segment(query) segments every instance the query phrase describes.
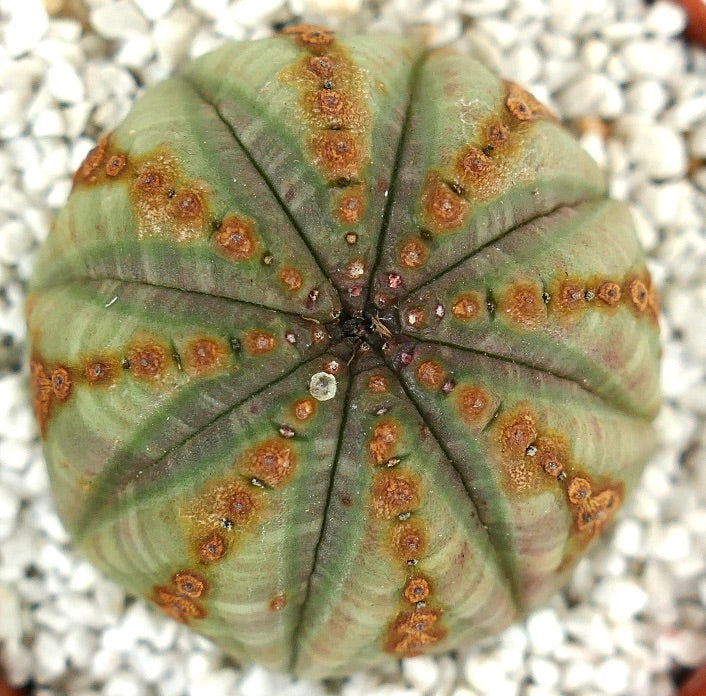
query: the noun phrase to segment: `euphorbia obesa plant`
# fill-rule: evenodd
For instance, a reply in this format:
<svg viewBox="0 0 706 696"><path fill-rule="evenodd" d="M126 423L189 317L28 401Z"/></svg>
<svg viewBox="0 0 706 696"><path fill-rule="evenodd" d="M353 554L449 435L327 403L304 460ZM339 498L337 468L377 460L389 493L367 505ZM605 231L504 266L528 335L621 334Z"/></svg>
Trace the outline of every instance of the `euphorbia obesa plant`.
<svg viewBox="0 0 706 696"><path fill-rule="evenodd" d="M295 27L270 40L226 44L145 93L119 127L99 140L75 175L74 189L37 261L28 304L33 398L60 516L82 552L110 577L210 638L236 658L311 677L342 674L400 656L442 651L498 631L546 599L565 580L574 562L610 520L637 478L654 441L650 421L658 405L657 302L626 206L607 198L605 180L591 159L544 106L518 86L498 79L474 59L445 49L428 52L393 35L337 37L323 28Z"/></svg>

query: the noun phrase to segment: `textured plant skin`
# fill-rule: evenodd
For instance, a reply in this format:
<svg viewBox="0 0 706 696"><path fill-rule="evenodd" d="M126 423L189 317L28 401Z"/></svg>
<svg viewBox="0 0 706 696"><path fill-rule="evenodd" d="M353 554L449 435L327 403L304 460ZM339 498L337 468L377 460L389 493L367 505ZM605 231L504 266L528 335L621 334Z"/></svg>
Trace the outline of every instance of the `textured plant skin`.
<svg viewBox="0 0 706 696"><path fill-rule="evenodd" d="M337 37L323 28L300 27L263 41L230 44L189 64L181 74L148 90L114 132L102 138L76 173L74 189L37 261L28 304L32 392L59 514L81 551L109 576L239 658L312 678L344 674L402 656L444 651L499 631L554 593L633 487L653 446L652 419L659 404L656 295L625 205L609 200L600 170L543 105L516 85L499 80L475 60L446 49L425 53L394 36Z"/></svg>

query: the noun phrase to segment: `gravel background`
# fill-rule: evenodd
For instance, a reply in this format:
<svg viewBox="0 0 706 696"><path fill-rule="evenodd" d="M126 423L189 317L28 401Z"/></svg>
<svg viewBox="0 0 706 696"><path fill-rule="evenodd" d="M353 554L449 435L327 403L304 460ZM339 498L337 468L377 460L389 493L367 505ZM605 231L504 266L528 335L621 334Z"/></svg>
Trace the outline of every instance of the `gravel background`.
<svg viewBox="0 0 706 696"><path fill-rule="evenodd" d="M144 0L63 0L0 0L0 500L0 661L13 685L32 682L33 693L122 696L296 696L475 696L600 696L604 694L666 696L674 694L675 677L706 659L706 229L706 52L681 41L685 18L677 6L662 0L649 6L635 0ZM23 295L34 252L69 192L71 175L97 136L121 119L142 87L167 76L179 63L231 39L265 36L277 25L295 18L355 30L423 31L434 44L456 40L464 50L472 50L504 76L524 84L566 119L611 177L613 195L630 202L662 299L664 406L657 421L661 442L634 497L622 510L612 535L578 566L569 589L523 623L473 648L438 658L415 658L381 672L358 674L344 682L302 683L255 668L240 670L211 646L105 580L74 555L54 511L25 388Z"/></svg>

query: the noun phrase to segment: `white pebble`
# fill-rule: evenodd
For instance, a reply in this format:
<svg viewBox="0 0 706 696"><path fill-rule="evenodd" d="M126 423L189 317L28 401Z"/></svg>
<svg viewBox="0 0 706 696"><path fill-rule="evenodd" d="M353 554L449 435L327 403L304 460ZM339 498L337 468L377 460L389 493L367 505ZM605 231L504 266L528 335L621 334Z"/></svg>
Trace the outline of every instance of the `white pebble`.
<svg viewBox="0 0 706 696"><path fill-rule="evenodd" d="M564 638L564 628L558 618L555 610L549 608L545 608L534 612L528 618L526 622L527 632L532 650L536 655L546 655L551 654L556 647L561 644Z"/></svg>
<svg viewBox="0 0 706 696"><path fill-rule="evenodd" d="M560 676L560 671L556 663L544 658L536 657L530 659L528 663L529 672L535 684L544 687L551 688L558 685Z"/></svg>
<svg viewBox="0 0 706 696"><path fill-rule="evenodd" d="M75 68L67 62L62 61L51 64L47 72L46 79L47 87L52 96L59 102L74 103L79 103L83 101L85 94L84 86L82 81Z"/></svg>
<svg viewBox="0 0 706 696"><path fill-rule="evenodd" d="M463 672L468 683L482 694L491 693L495 696L516 696L516 686L507 677L503 671L501 662L491 656L476 655L470 654L464 663Z"/></svg>
<svg viewBox="0 0 706 696"><path fill-rule="evenodd" d="M668 93L663 84L655 80L648 79L636 81L628 87L626 92L628 104L631 111L641 116L654 118L662 111L668 102L669 98Z"/></svg>
<svg viewBox="0 0 706 696"><path fill-rule="evenodd" d="M645 18L645 28L649 31L662 36L675 36L681 33L685 28L687 21L687 17L684 9L680 7L673 2L669 2L665 0L658 0L649 10Z"/></svg>
<svg viewBox="0 0 706 696"><path fill-rule="evenodd" d="M98 33L107 38L118 39L125 39L133 35L146 32L148 26L144 17L129 0L117 0L116 2L101 4L93 8L90 15L91 23Z"/></svg>
<svg viewBox="0 0 706 696"><path fill-rule="evenodd" d="M106 683L102 693L105 696L143 696L145 693L145 688L135 676L127 672L123 673L119 672L111 677Z"/></svg>
<svg viewBox="0 0 706 696"><path fill-rule="evenodd" d="M64 648L63 641L60 641L57 636L52 633L45 630L39 630L33 646L33 651L36 662L37 675L40 682L51 682L62 674L66 666L66 661L67 657Z"/></svg>
<svg viewBox="0 0 706 696"><path fill-rule="evenodd" d="M622 553L627 556L639 556L642 550L643 529L637 520L627 518L622 520L617 524L613 537L613 542L616 548Z"/></svg>
<svg viewBox="0 0 706 696"><path fill-rule="evenodd" d="M672 129L664 125L643 121L639 119L621 119L618 129L626 134L628 150L632 157L647 175L657 179L666 179L679 177L684 175L688 164L685 144L682 137Z"/></svg>
<svg viewBox="0 0 706 696"><path fill-rule="evenodd" d="M174 3L174 0L139 0L138 6L146 18L153 20L159 19L168 13L171 9Z"/></svg>
<svg viewBox="0 0 706 696"><path fill-rule="evenodd" d="M402 671L403 675L409 684L424 694L429 693L439 679L439 669L437 663L433 658L426 656L419 657L403 660L402 665Z"/></svg>
<svg viewBox="0 0 706 696"><path fill-rule="evenodd" d="M17 592L10 587L0 583L0 614L3 618L0 622L0 640L9 642L21 640L22 634L22 618L20 602ZM2 501L0 501L0 510L2 505Z"/></svg>
<svg viewBox="0 0 706 696"><path fill-rule="evenodd" d="M664 561L673 562L681 560L687 557L691 550L691 545L689 533L681 524L675 523L671 523L663 526L658 532L654 545L650 547L652 555Z"/></svg>
<svg viewBox="0 0 706 696"><path fill-rule="evenodd" d="M602 581L593 592L593 597L598 605L606 608L611 619L618 622L627 620L644 609L648 601L648 595L637 583L630 579L622 578L607 578Z"/></svg>
<svg viewBox="0 0 706 696"><path fill-rule="evenodd" d="M615 87L610 80L603 73L588 73L572 81L556 96L565 116L570 117L578 117L598 113L600 106L604 99L607 92Z"/></svg>
<svg viewBox="0 0 706 696"><path fill-rule="evenodd" d="M602 693L609 694L624 694L629 686L630 680L630 672L629 667L625 661L616 657L611 657L600 663L595 669L593 683Z"/></svg>
<svg viewBox="0 0 706 696"><path fill-rule="evenodd" d="M159 60L165 71L171 72L188 54L189 43L188 38L194 33L196 26L196 21L192 14L183 9L179 8L157 23L153 31L154 40Z"/></svg>

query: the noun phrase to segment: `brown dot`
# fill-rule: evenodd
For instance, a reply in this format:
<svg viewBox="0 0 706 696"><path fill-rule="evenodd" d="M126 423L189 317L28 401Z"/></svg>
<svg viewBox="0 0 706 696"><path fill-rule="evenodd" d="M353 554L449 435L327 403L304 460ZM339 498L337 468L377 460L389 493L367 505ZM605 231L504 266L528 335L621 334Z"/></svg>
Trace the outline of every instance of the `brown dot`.
<svg viewBox="0 0 706 696"><path fill-rule="evenodd" d="M323 80L330 80L334 74L335 65L333 59L328 56L314 56L309 58L307 65L307 70L317 77Z"/></svg>
<svg viewBox="0 0 706 696"><path fill-rule="evenodd" d="M563 311L568 312L579 310L584 308L586 303L585 298L585 294L586 290L584 286L578 282L569 280L565 280L560 283L558 291L556 294L558 308Z"/></svg>
<svg viewBox="0 0 706 696"><path fill-rule="evenodd" d="M421 267L426 262L428 255L428 248L421 240L415 239L408 239L402 243L399 249L399 257L401 262L405 267L413 269Z"/></svg>
<svg viewBox="0 0 706 696"><path fill-rule="evenodd" d="M313 142L315 163L323 169L326 176L329 181L333 180L353 178L358 172L360 153L357 139L351 132L331 130L316 135Z"/></svg>
<svg viewBox="0 0 706 696"><path fill-rule="evenodd" d="M491 164L490 158L481 150L472 146L468 146L459 154L456 169L462 181L472 181L475 176L486 171Z"/></svg>
<svg viewBox="0 0 706 696"><path fill-rule="evenodd" d="M406 312L406 320L407 324L411 327L418 328L422 328L426 323L426 317L424 309L420 307L414 307Z"/></svg>
<svg viewBox="0 0 706 696"><path fill-rule="evenodd" d="M606 304L610 306L617 304L621 298L621 292L620 287L617 283L610 281L606 281L600 285L596 293L597 297Z"/></svg>
<svg viewBox="0 0 706 696"><path fill-rule="evenodd" d="M287 603L287 599L285 594L280 594L271 598L268 605L271 612L279 612L285 607Z"/></svg>
<svg viewBox="0 0 706 696"><path fill-rule="evenodd" d="M318 50L328 46L334 41L334 33L326 28L314 25L298 25L289 27L282 30L282 34L294 35L299 43L303 46L311 50Z"/></svg>
<svg viewBox="0 0 706 696"><path fill-rule="evenodd" d="M69 373L67 369L63 367L57 367L52 371L51 378L51 387L54 397L61 402L65 401L70 395L72 388L72 381Z"/></svg>
<svg viewBox="0 0 706 696"><path fill-rule="evenodd" d="M441 611L427 607L405 612L397 619L393 627L396 632L404 634L412 634L425 632L433 626L440 619Z"/></svg>
<svg viewBox="0 0 706 696"><path fill-rule="evenodd" d="M260 355L274 350L276 343L275 337L268 333L257 330L251 330L246 333L243 342L247 352L252 355Z"/></svg>
<svg viewBox="0 0 706 696"><path fill-rule="evenodd" d="M353 224L358 222L362 216L365 208L365 200L362 191L362 186L354 191L347 192L340 198L336 213L337 218L344 224ZM350 242L346 235L346 241ZM353 242L357 241L357 236Z"/></svg>
<svg viewBox="0 0 706 696"><path fill-rule="evenodd" d="M569 483L567 489L567 494L570 502L577 505L581 505L591 497L592 491L589 481L580 477L574 477Z"/></svg>
<svg viewBox="0 0 706 696"><path fill-rule="evenodd" d="M468 423L475 427L479 427L483 425L487 418L491 400L490 396L484 388L477 386L463 386L455 391L456 402L462 418Z"/></svg>
<svg viewBox="0 0 706 696"><path fill-rule="evenodd" d="M152 379L158 377L164 370L167 362L166 351L161 346L154 344L136 345L129 349L127 355L131 370L134 375L139 378Z"/></svg>
<svg viewBox="0 0 706 696"><path fill-rule="evenodd" d="M460 227L463 223L468 207L468 202L456 193L445 183L434 174L430 174L427 178L421 200L422 208L429 223L437 230L445 231Z"/></svg>
<svg viewBox="0 0 706 696"><path fill-rule="evenodd" d="M310 398L302 398L293 403L292 410L296 419L301 421L309 419L316 411L316 404L314 400Z"/></svg>
<svg viewBox="0 0 706 696"><path fill-rule="evenodd" d="M221 497L218 512L220 517L230 520L238 526L246 526L253 520L256 510L256 504L254 499L250 492L243 486L239 484L231 484L226 488Z"/></svg>
<svg viewBox="0 0 706 696"><path fill-rule="evenodd" d="M39 426L41 434L44 435L49 412L52 390L52 382L45 366L39 359L32 359L30 365L30 386L32 397L35 416Z"/></svg>
<svg viewBox="0 0 706 696"><path fill-rule="evenodd" d="M219 251L233 260L243 260L252 258L256 250L256 244L253 225L250 221L234 216L227 216L223 221L214 237L214 243Z"/></svg>
<svg viewBox="0 0 706 696"><path fill-rule="evenodd" d="M166 193L166 183L164 177L159 171L152 169L146 169L140 173L136 181L136 187L141 191L147 193Z"/></svg>
<svg viewBox="0 0 706 696"><path fill-rule="evenodd" d="M648 308L649 302L649 292L644 282L639 279L632 279L629 283L627 288L631 304L638 313L642 313Z"/></svg>
<svg viewBox="0 0 706 696"><path fill-rule="evenodd" d="M346 276L352 279L356 279L362 277L365 273L365 263L363 259L352 259L346 266L344 270Z"/></svg>
<svg viewBox="0 0 706 696"><path fill-rule="evenodd" d="M381 464L388 460L394 453L395 449L400 437L401 429L397 421L391 419L387 419L377 423L373 429L368 444L368 449L373 459L376 464Z"/></svg>
<svg viewBox="0 0 706 696"><path fill-rule="evenodd" d="M403 595L406 600L413 604L424 600L430 595L430 585L426 578L422 577L414 577L409 579L403 591Z"/></svg>
<svg viewBox="0 0 706 696"><path fill-rule="evenodd" d="M527 410L523 409L512 413L508 413L504 415L501 421L500 441L503 450L506 454L515 455L524 455L528 447L534 442L537 437L537 429L533 415Z"/></svg>
<svg viewBox="0 0 706 696"><path fill-rule="evenodd" d="M115 363L106 359L95 359L87 362L84 367L84 373L88 382L93 384L100 383L105 383L110 381L115 377L116 371Z"/></svg>
<svg viewBox="0 0 706 696"><path fill-rule="evenodd" d="M118 153L110 156L105 166L105 171L108 176L112 177L116 177L124 170L127 165L127 157L122 153Z"/></svg>
<svg viewBox="0 0 706 696"><path fill-rule="evenodd" d="M435 390L440 387L444 380L445 372L442 366L438 363L430 359L419 364L416 370L417 379L423 388L430 390Z"/></svg>
<svg viewBox="0 0 706 696"><path fill-rule="evenodd" d="M313 96L312 103L312 110L316 115L320 116L322 121L329 127L343 127L350 126L354 113L353 107L347 96L338 91L331 89L318 90Z"/></svg>
<svg viewBox="0 0 706 696"><path fill-rule="evenodd" d="M349 245L353 245L357 243L358 239L358 235L354 233L347 233L345 236L345 240Z"/></svg>
<svg viewBox="0 0 706 696"><path fill-rule="evenodd" d="M494 148L499 146L506 142L508 138L509 132L508 128L500 123L492 123L487 130L487 139L489 144Z"/></svg>
<svg viewBox="0 0 706 696"><path fill-rule="evenodd" d="M213 533L200 541L198 547L198 552L200 560L205 563L209 563L214 562L222 558L226 551L227 545L226 541L219 533Z"/></svg>
<svg viewBox="0 0 706 696"><path fill-rule="evenodd" d="M170 588L163 586L155 586L153 591L154 595L154 600L167 615L181 623L186 623L189 618L193 618L197 619L205 617L206 613L194 600L186 596L179 594Z"/></svg>
<svg viewBox="0 0 706 696"><path fill-rule="evenodd" d="M386 377L382 375L378 374L374 374L369 377L367 384L368 388L371 392L379 394L388 392L388 385Z"/></svg>
<svg viewBox="0 0 706 696"><path fill-rule="evenodd" d="M407 474L393 470L378 472L375 478L372 489L372 499L371 503L374 515L381 519L390 519L404 512L415 510L420 505L419 494L416 485Z"/></svg>
<svg viewBox="0 0 706 696"><path fill-rule="evenodd" d="M510 287L504 292L500 301L500 305L503 312L511 322L525 329L534 329L542 323L545 317L545 307L543 299L541 286L524 283L520 283Z"/></svg>
<svg viewBox="0 0 706 696"><path fill-rule="evenodd" d="M423 556L427 545L426 535L422 524L416 520L409 520L395 526L392 533L391 542L391 549L396 556L403 560L418 559Z"/></svg>
<svg viewBox="0 0 706 696"><path fill-rule="evenodd" d="M290 444L286 444L276 438L271 438L249 452L246 457L244 465L248 475L256 478L271 487L276 488L282 486L290 480L294 472L296 462L294 453Z"/></svg>
<svg viewBox="0 0 706 696"><path fill-rule="evenodd" d="M294 292L300 289L303 282L301 274L295 269L289 266L285 266L280 271L278 276L280 281L289 291Z"/></svg>
<svg viewBox="0 0 706 696"><path fill-rule="evenodd" d="M484 305L484 301L480 293L474 292L469 292L459 296L452 306L452 313L455 318L465 321L481 317L481 310Z"/></svg>
<svg viewBox="0 0 706 696"><path fill-rule="evenodd" d="M171 210L173 215L180 220L186 221L193 220L201 215L203 208L203 204L201 195L198 191L191 189L184 189L176 194L171 200Z"/></svg>
<svg viewBox="0 0 706 696"><path fill-rule="evenodd" d="M179 594L192 598L198 598L207 591L207 585L204 579L190 571L180 571L175 574L172 579L173 584Z"/></svg>
<svg viewBox="0 0 706 696"><path fill-rule="evenodd" d="M187 365L189 369L197 374L204 374L217 368L222 364L228 352L226 345L222 342L211 338L199 338L189 342L187 349Z"/></svg>
<svg viewBox="0 0 706 696"><path fill-rule="evenodd" d="M534 456L536 464L548 475L557 478L561 477L568 463L568 446L564 438L557 436L549 436L539 435L533 443L537 450Z"/></svg>
<svg viewBox="0 0 706 696"><path fill-rule="evenodd" d="M507 89L506 106L509 112L516 118L521 121L527 121L538 116L549 116L548 110L531 94L514 83L507 83Z"/></svg>
<svg viewBox="0 0 706 696"><path fill-rule="evenodd" d="M597 494L592 496L584 503L580 507L576 518L577 526L580 531L586 528L592 528L598 531L608 522L616 510L620 503L620 496L615 490L607 489Z"/></svg>
<svg viewBox="0 0 706 696"><path fill-rule="evenodd" d="M94 148L91 149L74 175L74 183L86 182L94 184L97 179L97 174L104 161L108 145L108 136L104 135L99 139Z"/></svg>

